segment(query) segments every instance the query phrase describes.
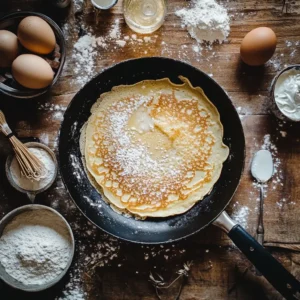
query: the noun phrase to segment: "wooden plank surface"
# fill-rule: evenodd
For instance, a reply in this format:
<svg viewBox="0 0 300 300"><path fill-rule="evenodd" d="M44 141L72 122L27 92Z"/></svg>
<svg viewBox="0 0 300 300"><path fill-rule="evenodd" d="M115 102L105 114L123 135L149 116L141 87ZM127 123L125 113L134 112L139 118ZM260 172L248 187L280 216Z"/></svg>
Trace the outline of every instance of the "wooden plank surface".
<svg viewBox="0 0 300 300"><path fill-rule="evenodd" d="M121 39L129 35L130 41L123 47L119 47L114 39L106 39L107 49L97 47L92 71L85 75L89 78L113 64L126 59L147 56L166 56L185 61L211 75L228 93L241 116L246 138L247 147L245 168L241 184L227 212L238 216L241 208L246 207L249 214L242 220L251 234L255 234L257 221L258 193L249 172L251 158L262 146L267 134L276 148L272 151L278 162L278 174L268 187L264 216L266 245L281 247L276 250L270 249L294 275L300 276L298 252L284 249L288 248L296 250L300 247L300 227L299 210L300 177L299 166L300 160L299 125L279 123L269 111L270 101L269 90L272 79L278 71L286 65L299 62L300 56L299 40L300 36L300 6L298 2L292 3L288 14L281 14L282 0L256 1L221 1L229 10L231 17L231 32L227 42L199 52L192 50L197 44L180 25L180 20L173 14L176 9L187 5L188 1L168 1L168 14L163 27L151 36L152 43L132 41L130 30L123 20L121 3L108 12L97 12L87 0L83 4L83 11L75 13L75 5L65 12L59 14L40 0L5 0L1 9L1 14L19 9L41 11L53 17L63 28L67 41L67 60L62 76L50 93L33 100L15 100L1 94L0 107L4 111L12 128L23 138L36 137L56 151L58 146L57 136L64 111L74 95L84 84L73 71L77 62L74 56L74 45L82 34L89 32L96 37L106 37L119 19ZM263 278L255 276L253 269L223 233L216 228L210 227L189 239L172 245L154 247L134 245L114 240L95 228L77 211L59 178L51 189L38 197L37 201L55 208L63 214L71 224L77 241L76 255L70 274L59 284L48 291L34 295L22 294L3 285L1 293L8 299L53 299L63 296L64 291L86 291L85 299L156 299L155 292L148 280L150 272L162 274L167 281L175 278L178 270L182 268L183 263L190 260L194 262L182 292L181 299L282 299ZM272 60L261 68L250 68L241 63L239 56L239 46L244 35L250 30L259 26L269 26L277 33L278 47ZM4 138L0 135L0 216L19 206L28 202L25 196L15 191L8 183L5 176L4 165L9 149ZM164 294L162 299L175 299L179 284ZM137 34L137 39L144 37Z"/></svg>

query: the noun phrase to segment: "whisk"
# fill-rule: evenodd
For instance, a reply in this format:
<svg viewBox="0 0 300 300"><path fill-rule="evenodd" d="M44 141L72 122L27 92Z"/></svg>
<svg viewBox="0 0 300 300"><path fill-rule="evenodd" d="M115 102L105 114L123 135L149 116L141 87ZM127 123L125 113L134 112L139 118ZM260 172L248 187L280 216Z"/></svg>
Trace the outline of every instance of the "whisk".
<svg viewBox="0 0 300 300"><path fill-rule="evenodd" d="M8 125L6 121L5 116L0 109L0 129L5 136L9 139L13 147L13 149L16 155L17 160L21 169L21 174L29 179L33 179L38 181L45 176L46 171L42 163L34 154L30 152L28 148L15 137Z"/></svg>

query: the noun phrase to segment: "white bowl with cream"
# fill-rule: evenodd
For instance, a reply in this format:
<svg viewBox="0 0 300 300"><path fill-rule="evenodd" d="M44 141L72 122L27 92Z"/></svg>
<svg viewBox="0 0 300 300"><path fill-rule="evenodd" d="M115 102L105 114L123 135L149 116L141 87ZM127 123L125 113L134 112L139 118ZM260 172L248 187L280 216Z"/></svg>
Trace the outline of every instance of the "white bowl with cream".
<svg viewBox="0 0 300 300"><path fill-rule="evenodd" d="M287 67L277 74L272 83L272 87L271 94L273 100L272 107L273 113L279 118L285 120L296 122L300 122L300 65L292 65Z"/></svg>

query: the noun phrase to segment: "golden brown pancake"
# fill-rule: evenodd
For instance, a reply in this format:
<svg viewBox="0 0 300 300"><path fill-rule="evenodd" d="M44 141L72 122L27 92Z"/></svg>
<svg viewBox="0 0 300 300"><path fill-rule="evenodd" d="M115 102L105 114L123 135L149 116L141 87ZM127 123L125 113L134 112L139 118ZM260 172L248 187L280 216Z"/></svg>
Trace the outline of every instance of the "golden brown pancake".
<svg viewBox="0 0 300 300"><path fill-rule="evenodd" d="M133 85L126 85L114 87L112 91L102 94L92 109L92 114L88 121L86 129L85 158L87 169L101 187L107 200L115 206L121 209L142 217L164 217L180 214L188 210L210 192L218 179L229 151L227 146L223 144L223 129L217 109L205 95L202 89L198 87L194 88L186 78L180 77L184 84L172 84L169 79L153 80L146 80Z"/></svg>

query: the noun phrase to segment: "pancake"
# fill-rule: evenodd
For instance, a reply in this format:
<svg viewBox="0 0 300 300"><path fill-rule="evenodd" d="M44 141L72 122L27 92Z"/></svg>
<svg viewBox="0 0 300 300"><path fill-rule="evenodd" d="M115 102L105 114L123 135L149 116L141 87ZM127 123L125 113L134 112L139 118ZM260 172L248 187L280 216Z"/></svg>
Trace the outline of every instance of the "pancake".
<svg viewBox="0 0 300 300"><path fill-rule="evenodd" d="M102 94L92 108L90 117L86 125L85 138L85 163L88 171L102 189L107 201L121 210L125 210L140 217L165 217L184 213L211 191L219 177L222 169L223 163L228 158L229 148L223 144L223 129L217 109L209 100L200 87L193 87L186 78L180 77L182 84L174 84L168 79L142 81L132 85L124 85L115 87L109 92Z"/></svg>

